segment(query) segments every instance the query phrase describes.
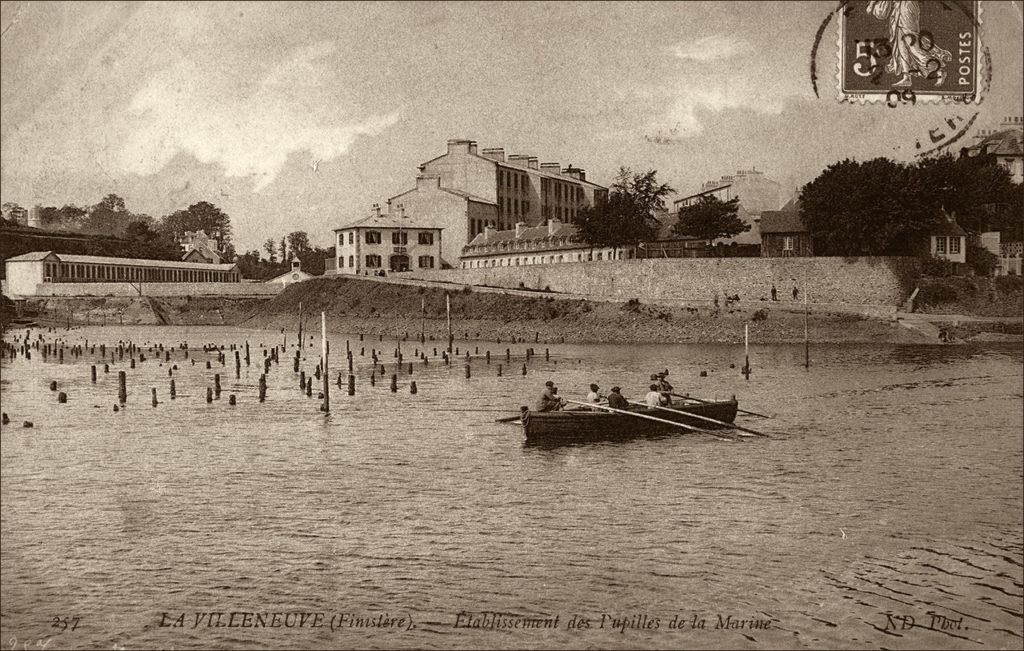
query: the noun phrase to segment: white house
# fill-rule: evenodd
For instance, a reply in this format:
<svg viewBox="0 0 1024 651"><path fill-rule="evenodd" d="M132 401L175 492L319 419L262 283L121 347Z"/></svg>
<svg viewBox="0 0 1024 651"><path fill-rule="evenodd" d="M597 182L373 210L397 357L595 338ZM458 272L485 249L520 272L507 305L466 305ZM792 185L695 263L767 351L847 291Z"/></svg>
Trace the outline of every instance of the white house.
<svg viewBox="0 0 1024 651"><path fill-rule="evenodd" d="M395 205L395 214L382 214L379 206L375 204L373 213L346 226L334 230L336 237L336 261L335 274L374 275L385 272L400 272L441 267L442 229L414 215L406 215L403 205Z"/></svg>

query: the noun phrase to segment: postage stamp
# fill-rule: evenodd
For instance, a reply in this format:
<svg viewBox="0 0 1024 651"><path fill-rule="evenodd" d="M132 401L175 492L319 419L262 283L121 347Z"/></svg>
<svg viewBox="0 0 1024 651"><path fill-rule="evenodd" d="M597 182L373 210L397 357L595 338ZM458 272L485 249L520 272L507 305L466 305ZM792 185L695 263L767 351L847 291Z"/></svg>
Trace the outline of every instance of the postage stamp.
<svg viewBox="0 0 1024 651"><path fill-rule="evenodd" d="M838 60L838 87L840 101L897 103L942 102L972 104L981 101L983 58L981 39L981 0L850 0L839 12Z"/></svg>

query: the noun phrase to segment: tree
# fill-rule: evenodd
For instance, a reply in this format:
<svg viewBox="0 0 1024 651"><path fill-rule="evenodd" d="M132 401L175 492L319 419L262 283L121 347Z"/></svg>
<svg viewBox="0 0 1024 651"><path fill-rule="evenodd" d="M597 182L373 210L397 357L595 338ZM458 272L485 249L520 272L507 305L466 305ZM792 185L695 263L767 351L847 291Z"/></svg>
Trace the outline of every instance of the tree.
<svg viewBox="0 0 1024 651"><path fill-rule="evenodd" d="M79 230L84 233L121 237L125 235L127 228L135 217L126 207L125 200L116 194L108 194L98 203L86 209L86 215L83 219Z"/></svg>
<svg viewBox="0 0 1024 651"><path fill-rule="evenodd" d="M265 241L263 245L263 249L267 252L268 258L270 263L276 263L276 245L273 239L270 238Z"/></svg>
<svg viewBox="0 0 1024 651"><path fill-rule="evenodd" d="M303 231L295 231L290 233L286 237L288 246L294 256L299 256L310 251L311 247L307 233Z"/></svg>
<svg viewBox="0 0 1024 651"><path fill-rule="evenodd" d="M125 239L130 240L130 247L132 252L139 257L170 260L181 260L181 250L177 243L164 230L153 227L153 219L147 215L138 215L139 219L131 221L126 228Z"/></svg>
<svg viewBox="0 0 1024 651"><path fill-rule="evenodd" d="M633 171L627 167L621 167L612 186L611 193L628 196L643 211L653 216L655 212L665 210L665 200L669 194L674 194L675 190L666 183L659 184L656 177L657 171L652 169L642 173Z"/></svg>
<svg viewBox="0 0 1024 651"><path fill-rule="evenodd" d="M751 226L738 217L739 196L724 202L712 195L705 195L695 204L681 208L679 212L678 220L673 226L672 231L675 235L696 237L705 240L713 240L721 238L729 238L750 230Z"/></svg>
<svg viewBox="0 0 1024 651"><path fill-rule="evenodd" d="M654 216L655 210L664 210L666 197L675 191L667 184L658 184L655 170L637 174L628 168L622 167L612 187L607 201L603 205L587 207L579 212L576 222L581 238L592 246L618 246L634 244L656 237L658 223Z"/></svg>
<svg viewBox="0 0 1024 651"><path fill-rule="evenodd" d="M162 221L162 227L175 238L182 238L186 232L204 231L211 238L216 241L220 250L226 250L231 243L231 226L229 216L213 204L205 201L201 201L191 205L185 210L180 210L164 217Z"/></svg>
<svg viewBox="0 0 1024 651"><path fill-rule="evenodd" d="M863 162L845 160L831 165L815 179L803 187L801 193L801 217L813 240L815 252L820 255L848 256L909 255L914 253L916 243L944 218L933 179L927 174L918 174L914 167L881 158Z"/></svg>
<svg viewBox="0 0 1024 651"><path fill-rule="evenodd" d="M279 248L279 257L281 262L283 263L288 261L287 252L286 240L283 236L280 241Z"/></svg>

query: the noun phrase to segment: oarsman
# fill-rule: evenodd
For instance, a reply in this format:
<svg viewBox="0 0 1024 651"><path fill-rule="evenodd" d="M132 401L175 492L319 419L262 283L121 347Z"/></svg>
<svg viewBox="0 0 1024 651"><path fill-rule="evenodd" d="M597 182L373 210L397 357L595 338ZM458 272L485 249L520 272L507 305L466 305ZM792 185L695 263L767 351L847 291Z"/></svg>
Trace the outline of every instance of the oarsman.
<svg viewBox="0 0 1024 651"><path fill-rule="evenodd" d="M609 407L616 409L629 409L629 403L620 393L621 389L617 386L611 388L611 391L607 398Z"/></svg>
<svg viewBox="0 0 1024 651"><path fill-rule="evenodd" d="M605 400L604 396L599 393L599 386L596 384L590 384L590 390L586 397L586 402L594 404L599 403Z"/></svg>
<svg viewBox="0 0 1024 651"><path fill-rule="evenodd" d="M672 394L674 387L667 381L666 376L669 374L667 369L657 375L658 389L661 393L663 398L663 404L668 405L672 405Z"/></svg>
<svg viewBox="0 0 1024 651"><path fill-rule="evenodd" d="M664 405L664 399L662 394L659 390L658 384L654 383L649 386L650 390L645 397L645 403L651 407L658 407Z"/></svg>
<svg viewBox="0 0 1024 651"><path fill-rule="evenodd" d="M545 387L538 402L536 411L541 412L545 412L560 409L565 402L557 396L557 390L553 382L549 380L545 383Z"/></svg>

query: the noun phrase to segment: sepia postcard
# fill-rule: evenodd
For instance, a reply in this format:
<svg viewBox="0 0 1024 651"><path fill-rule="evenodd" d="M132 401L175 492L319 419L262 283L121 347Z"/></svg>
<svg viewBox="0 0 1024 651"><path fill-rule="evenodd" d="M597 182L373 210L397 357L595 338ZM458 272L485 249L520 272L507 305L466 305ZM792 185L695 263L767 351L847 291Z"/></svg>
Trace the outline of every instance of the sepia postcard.
<svg viewBox="0 0 1024 651"><path fill-rule="evenodd" d="M879 0L648 2L51 2L2 0L0 29L0 649L1022 649L1024 636L1024 4L1019 0Z"/></svg>

